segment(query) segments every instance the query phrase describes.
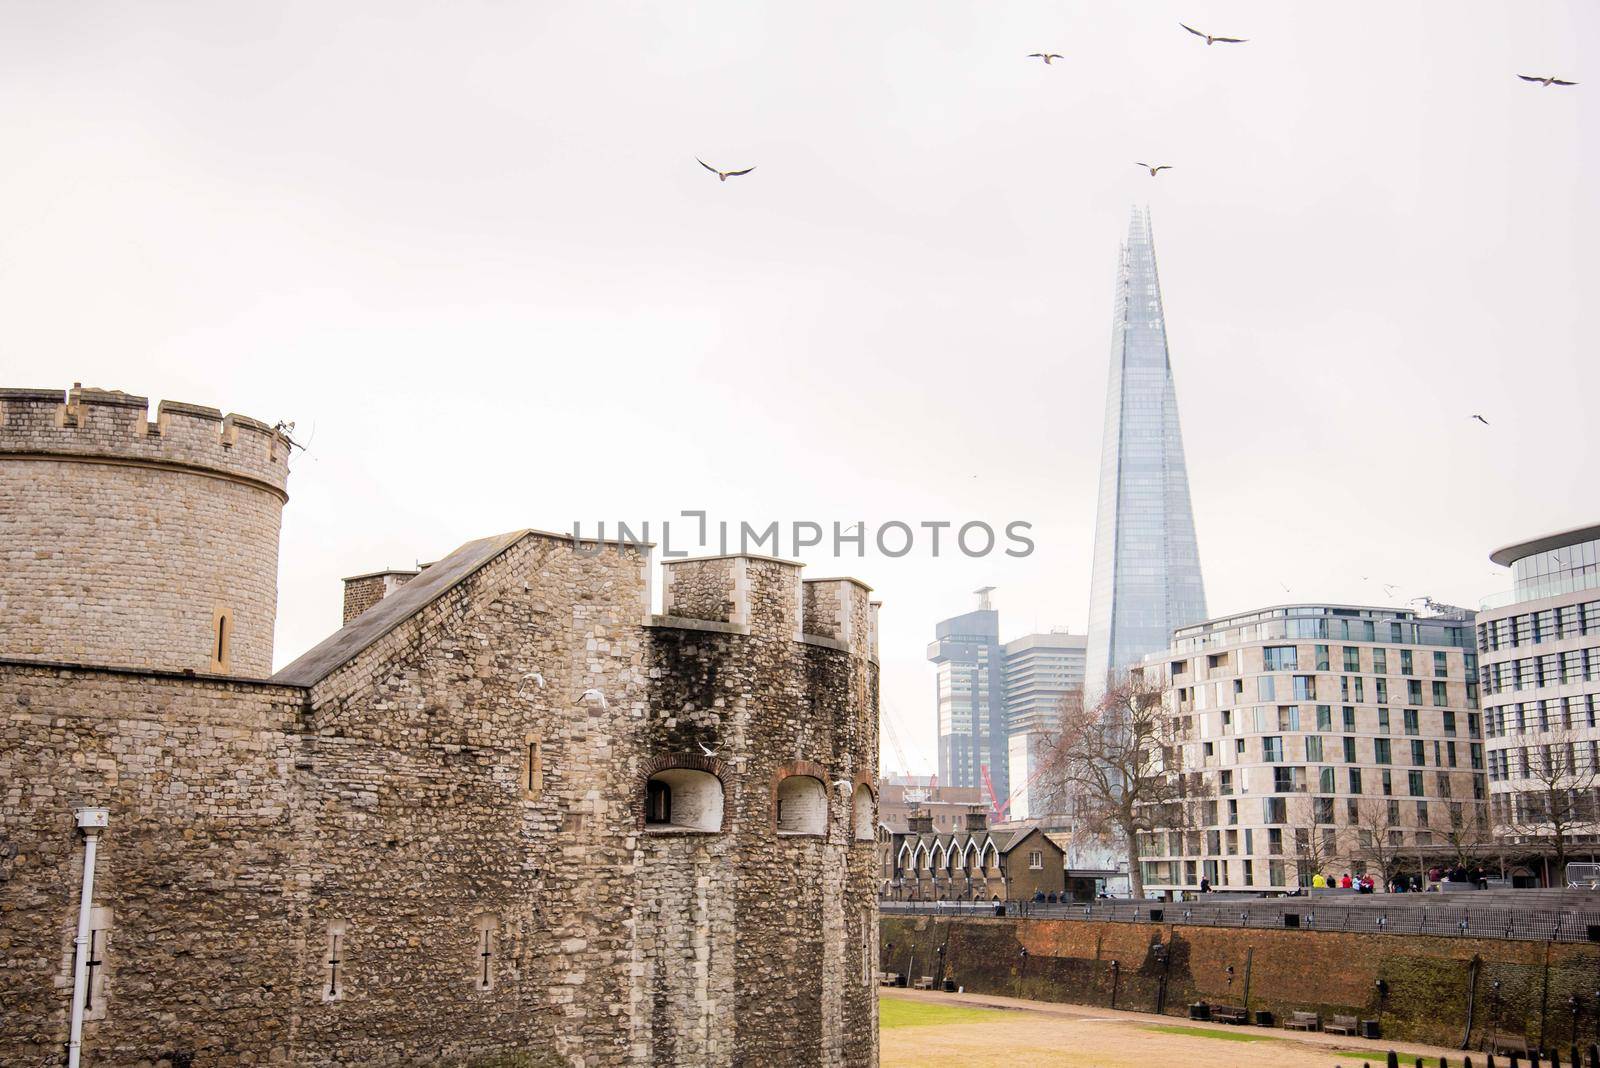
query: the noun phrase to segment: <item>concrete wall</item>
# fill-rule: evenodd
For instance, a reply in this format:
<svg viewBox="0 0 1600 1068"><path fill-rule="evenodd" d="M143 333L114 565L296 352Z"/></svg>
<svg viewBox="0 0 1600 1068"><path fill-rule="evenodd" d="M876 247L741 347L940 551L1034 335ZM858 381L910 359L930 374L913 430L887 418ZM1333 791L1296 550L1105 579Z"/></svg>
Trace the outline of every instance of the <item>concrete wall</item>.
<svg viewBox="0 0 1600 1068"><path fill-rule="evenodd" d="M880 967L889 972L935 975L940 944L946 946L946 974L970 991L1129 1009L1185 1015L1190 1001L1244 1005L1248 978L1248 1007L1284 1014L1297 1010L1380 1019L1385 1036L1458 1047L1466 1031L1469 1001L1476 990L1470 1045L1478 1047L1491 1029L1565 1047L1571 1021L1566 999L1576 993L1585 1006L1579 1033L1596 1042L1594 993L1600 970L1600 944L1523 942L1482 939L1009 918L942 919L885 915L880 924ZM1379 998L1378 979L1388 983L1388 997ZM1151 949L1159 941L1165 948L1165 960Z"/></svg>

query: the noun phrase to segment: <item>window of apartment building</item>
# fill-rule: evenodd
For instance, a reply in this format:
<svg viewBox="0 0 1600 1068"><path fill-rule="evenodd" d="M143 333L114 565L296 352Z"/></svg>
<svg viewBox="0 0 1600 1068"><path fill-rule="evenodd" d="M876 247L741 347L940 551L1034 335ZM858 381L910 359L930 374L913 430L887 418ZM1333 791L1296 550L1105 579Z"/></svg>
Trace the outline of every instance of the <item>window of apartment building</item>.
<svg viewBox="0 0 1600 1068"><path fill-rule="evenodd" d="M1332 731L1332 723L1331 706L1325 705L1318 705L1316 709L1316 714L1317 730L1322 731Z"/></svg>
<svg viewBox="0 0 1600 1068"><path fill-rule="evenodd" d="M1315 646L1315 670L1320 671L1326 671L1330 670L1329 661L1329 646L1321 644Z"/></svg>
<svg viewBox="0 0 1600 1068"><path fill-rule="evenodd" d="M1380 707L1378 710L1378 734L1390 734L1390 714L1388 708Z"/></svg>
<svg viewBox="0 0 1600 1068"><path fill-rule="evenodd" d="M1383 675L1387 674L1387 650L1383 648L1374 648L1372 651L1373 669L1373 673L1377 675Z"/></svg>
<svg viewBox="0 0 1600 1068"><path fill-rule="evenodd" d="M1385 703L1389 700L1387 684L1387 678L1380 677L1375 680L1375 700L1379 703Z"/></svg>
<svg viewBox="0 0 1600 1068"><path fill-rule="evenodd" d="M1348 733L1353 733L1356 728L1356 717L1354 707L1344 706L1342 712L1343 730Z"/></svg>
<svg viewBox="0 0 1600 1068"><path fill-rule="evenodd" d="M1282 736L1263 736L1261 740L1263 761L1271 763L1281 762L1283 758Z"/></svg>
<svg viewBox="0 0 1600 1068"><path fill-rule="evenodd" d="M1297 646L1267 646L1263 648L1263 670L1268 672L1279 671L1292 671L1297 669Z"/></svg>
<svg viewBox="0 0 1600 1068"><path fill-rule="evenodd" d="M1270 827L1267 832L1267 852L1269 855L1280 854L1283 852L1283 832L1281 828L1275 827Z"/></svg>
<svg viewBox="0 0 1600 1068"><path fill-rule="evenodd" d="M1365 703L1364 684L1364 679L1358 676L1354 678L1354 699L1357 704Z"/></svg>
<svg viewBox="0 0 1600 1068"><path fill-rule="evenodd" d="M1230 770L1222 770L1219 774L1219 793L1224 796L1233 794L1233 772Z"/></svg>
<svg viewBox="0 0 1600 1068"><path fill-rule="evenodd" d="M1242 862L1243 872L1243 881L1246 886L1253 885L1254 881L1253 866L1253 861L1247 859Z"/></svg>
<svg viewBox="0 0 1600 1068"><path fill-rule="evenodd" d="M1442 651L1436 651L1432 653L1433 659L1433 674L1437 677L1443 677L1447 675L1447 654Z"/></svg>
<svg viewBox="0 0 1600 1068"><path fill-rule="evenodd" d="M1434 706L1442 706L1448 704L1447 683L1440 681L1436 681L1432 683L1432 702Z"/></svg>
<svg viewBox="0 0 1600 1068"><path fill-rule="evenodd" d="M1374 763L1387 764L1392 763L1391 744L1390 740L1386 738L1375 738L1374 743Z"/></svg>
<svg viewBox="0 0 1600 1068"><path fill-rule="evenodd" d="M1271 886L1278 887L1286 885L1285 876L1285 863L1281 860L1269 860L1269 881Z"/></svg>
<svg viewBox="0 0 1600 1068"><path fill-rule="evenodd" d="M1455 712L1448 710L1442 713L1443 733L1447 736L1455 736L1457 732L1457 721Z"/></svg>
<svg viewBox="0 0 1600 1068"><path fill-rule="evenodd" d="M1414 770L1408 773L1408 791L1411 796L1416 797L1424 795L1424 776L1422 772Z"/></svg>
<svg viewBox="0 0 1600 1068"><path fill-rule="evenodd" d="M1242 678L1235 678L1233 681L1233 693L1235 698L1241 698L1244 691Z"/></svg>
<svg viewBox="0 0 1600 1068"><path fill-rule="evenodd" d="M1403 712L1403 727L1405 735L1416 735L1420 732L1419 719L1419 711L1416 709L1405 709Z"/></svg>
<svg viewBox="0 0 1600 1068"><path fill-rule="evenodd" d="M1407 681L1407 703L1412 704L1422 704L1422 689L1420 680L1412 679Z"/></svg>
<svg viewBox="0 0 1600 1068"><path fill-rule="evenodd" d="M1347 771L1349 792L1358 795L1362 792L1362 772L1360 768L1349 768Z"/></svg>
<svg viewBox="0 0 1600 1068"><path fill-rule="evenodd" d="M1210 758L1214 756L1214 743L1210 741L1207 741L1202 744L1203 757Z"/></svg>
<svg viewBox="0 0 1600 1068"><path fill-rule="evenodd" d="M1206 831L1206 851L1207 855L1214 856L1220 855L1222 851L1221 845L1222 841L1222 835L1220 830L1214 829Z"/></svg>
<svg viewBox="0 0 1600 1068"><path fill-rule="evenodd" d="M1409 676L1413 674L1413 658L1411 649L1402 649L1400 652L1400 674Z"/></svg>
<svg viewBox="0 0 1600 1068"><path fill-rule="evenodd" d="M1346 646L1342 648L1343 670L1349 673L1357 673L1361 671L1360 664L1359 647Z"/></svg>
<svg viewBox="0 0 1600 1068"><path fill-rule="evenodd" d="M1417 827L1427 827L1429 823L1429 812L1428 803L1425 799L1415 802L1416 808ZM1423 844L1419 840L1419 844Z"/></svg>
<svg viewBox="0 0 1600 1068"><path fill-rule="evenodd" d="M1419 739L1411 742L1410 749L1410 763L1414 766L1422 766L1426 764L1425 753L1425 743Z"/></svg>
<svg viewBox="0 0 1600 1068"><path fill-rule="evenodd" d="M1244 738L1237 738L1235 741L1235 751L1237 755L1243 756L1246 751L1246 746Z"/></svg>
<svg viewBox="0 0 1600 1068"><path fill-rule="evenodd" d="M1254 848L1253 829L1249 828L1243 829L1243 852L1246 854L1254 854Z"/></svg>
<svg viewBox="0 0 1600 1068"><path fill-rule="evenodd" d="M1257 678L1258 699L1263 702L1276 700L1275 676L1264 675Z"/></svg>
<svg viewBox="0 0 1600 1068"><path fill-rule="evenodd" d="M1252 710L1252 715L1254 730L1258 733L1264 733L1272 729L1272 726L1268 719L1268 709L1262 706L1255 706Z"/></svg>
<svg viewBox="0 0 1600 1068"><path fill-rule="evenodd" d="M1392 773L1389 769L1383 769L1381 773L1381 791L1384 796L1391 796L1393 792Z"/></svg>
<svg viewBox="0 0 1600 1068"><path fill-rule="evenodd" d="M1436 792L1438 796L1447 798L1451 796L1451 785L1450 776L1447 772L1441 771L1436 773Z"/></svg>
<svg viewBox="0 0 1600 1068"><path fill-rule="evenodd" d="M1288 766L1281 766L1273 769L1274 777L1274 793L1281 793L1294 792L1294 771L1299 770Z"/></svg>
<svg viewBox="0 0 1600 1068"><path fill-rule="evenodd" d="M1225 844L1227 855L1236 855L1238 852L1238 831L1234 830L1227 830L1225 837Z"/></svg>
<svg viewBox="0 0 1600 1068"><path fill-rule="evenodd" d="M1298 706L1279 706L1277 710L1277 730L1282 731L1300 731L1299 710Z"/></svg>
<svg viewBox="0 0 1600 1068"><path fill-rule="evenodd" d="M1310 735L1305 738L1306 761L1311 762L1320 762L1324 759L1323 754L1323 740L1321 736L1315 735Z"/></svg>
<svg viewBox="0 0 1600 1068"><path fill-rule="evenodd" d="M1238 803L1236 799L1229 799L1226 803L1227 821L1229 825L1237 825L1238 821Z"/></svg>
<svg viewBox="0 0 1600 1068"><path fill-rule="evenodd" d="M1446 760L1449 767L1457 767L1457 747L1455 741L1450 741L1445 744Z"/></svg>
<svg viewBox="0 0 1600 1068"><path fill-rule="evenodd" d="M1331 767L1322 767L1319 771L1319 792L1330 794L1336 792L1335 775L1335 769Z"/></svg>
<svg viewBox="0 0 1600 1068"><path fill-rule="evenodd" d="M1263 798L1264 823L1273 824L1287 823L1287 814L1286 799L1281 797Z"/></svg>
<svg viewBox="0 0 1600 1068"><path fill-rule="evenodd" d="M1232 723L1232 715L1231 710L1223 709L1220 714L1221 726L1221 734L1227 734Z"/></svg>
<svg viewBox="0 0 1600 1068"><path fill-rule="evenodd" d="M1356 762L1356 740L1354 737L1346 736L1342 738L1343 759L1345 763L1352 764Z"/></svg>
<svg viewBox="0 0 1600 1068"><path fill-rule="evenodd" d="M1312 701L1316 699L1315 675L1294 675L1293 680L1294 699L1300 701Z"/></svg>

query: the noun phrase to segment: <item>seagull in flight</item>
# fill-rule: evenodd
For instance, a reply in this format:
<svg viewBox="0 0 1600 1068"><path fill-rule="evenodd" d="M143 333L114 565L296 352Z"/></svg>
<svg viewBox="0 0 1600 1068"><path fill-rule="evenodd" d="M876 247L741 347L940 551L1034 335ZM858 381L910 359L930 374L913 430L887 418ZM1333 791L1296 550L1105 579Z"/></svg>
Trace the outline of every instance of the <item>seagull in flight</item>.
<svg viewBox="0 0 1600 1068"><path fill-rule="evenodd" d="M1172 165L1153 165L1135 160L1135 164L1148 169L1151 177L1155 177L1160 170L1172 169Z"/></svg>
<svg viewBox="0 0 1600 1068"><path fill-rule="evenodd" d="M697 162L704 168L718 176L720 181L724 182L730 177L739 176L747 174L754 170L754 166L749 167L741 170L723 171L708 164L696 157Z"/></svg>
<svg viewBox="0 0 1600 1068"><path fill-rule="evenodd" d="M1542 77L1522 75L1518 75L1519 78L1527 82L1540 84L1546 87L1555 86L1572 86L1578 84L1574 81L1560 79L1553 76L1547 77Z"/></svg>
<svg viewBox="0 0 1600 1068"><path fill-rule="evenodd" d="M1215 36L1195 29L1185 24L1180 23L1180 26L1192 34L1204 38L1207 46L1217 43L1246 43L1248 39L1243 39L1219 36Z"/></svg>
<svg viewBox="0 0 1600 1068"><path fill-rule="evenodd" d="M1397 586L1389 584L1383 584L1383 588L1386 596L1393 596L1394 591L1398 589Z"/></svg>
<svg viewBox="0 0 1600 1068"><path fill-rule="evenodd" d="M599 705L602 709L609 709L609 704L603 692L598 689L589 689L584 691L580 696L580 700L588 701L592 698L596 700Z"/></svg>
<svg viewBox="0 0 1600 1068"><path fill-rule="evenodd" d="M535 683L540 690L544 689L546 684L544 678L541 673L536 671L527 673L522 676L523 683L531 682Z"/></svg>
<svg viewBox="0 0 1600 1068"><path fill-rule="evenodd" d="M712 749L697 740L697 744L705 757L709 758L716 758L721 750L717 749Z"/></svg>
<svg viewBox="0 0 1600 1068"><path fill-rule="evenodd" d="M1064 58L1062 54L1046 53L1031 53L1027 58L1040 58L1046 65L1050 65L1055 58Z"/></svg>
<svg viewBox="0 0 1600 1068"><path fill-rule="evenodd" d="M1486 426L1490 425L1488 420L1483 417L1482 415L1474 413L1470 418L1478 421Z"/></svg>

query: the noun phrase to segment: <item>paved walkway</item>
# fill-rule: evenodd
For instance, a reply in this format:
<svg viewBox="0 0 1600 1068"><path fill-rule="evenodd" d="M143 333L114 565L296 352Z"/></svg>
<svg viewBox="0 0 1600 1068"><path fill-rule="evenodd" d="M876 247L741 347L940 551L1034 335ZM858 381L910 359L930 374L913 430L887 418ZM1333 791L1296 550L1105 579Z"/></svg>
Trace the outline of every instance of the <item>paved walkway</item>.
<svg viewBox="0 0 1600 1068"><path fill-rule="evenodd" d="M904 1068L945 1065L1056 1068L1148 1068L1152 1065L1180 1064L1193 1068L1359 1068L1364 1061L1381 1066L1389 1048L1406 1058L1449 1056L1452 1065L1461 1063L1461 1051L1408 1043L1373 1041L1314 1032L1294 1032L1276 1028L1239 1027L1136 1012L978 994L954 994L883 987L884 998L1016 1011L1016 1018L885 1029L881 1037L883 1068ZM1226 1038L1159 1030L1170 1027L1215 1032ZM1363 1051L1365 1058L1336 1056L1335 1051Z"/></svg>

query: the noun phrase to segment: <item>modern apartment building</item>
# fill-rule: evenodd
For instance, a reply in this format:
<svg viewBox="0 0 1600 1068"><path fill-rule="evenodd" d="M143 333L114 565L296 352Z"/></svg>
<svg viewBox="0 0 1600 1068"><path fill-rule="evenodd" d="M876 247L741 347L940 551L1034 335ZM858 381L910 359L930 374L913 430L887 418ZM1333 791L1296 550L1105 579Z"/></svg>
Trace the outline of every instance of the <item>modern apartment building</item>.
<svg viewBox="0 0 1600 1068"><path fill-rule="evenodd" d="M1004 709L1004 665L999 633L999 617L989 598L992 587L977 591L980 599L978 609L937 623L935 641L928 646L927 657L937 666L936 697L939 784L948 787L981 788L986 768L997 797L1008 797L1007 738Z"/></svg>
<svg viewBox="0 0 1600 1068"><path fill-rule="evenodd" d="M1001 817L1016 820L1033 820L1051 828L1065 822L1065 802L1038 773L1047 743L1059 730L1063 701L1082 699L1086 637L1062 632L1029 634L1004 644L1003 651L1005 670L1005 701L1008 730L1008 765L1012 791L1010 807Z"/></svg>
<svg viewBox="0 0 1600 1068"><path fill-rule="evenodd" d="M1168 652L1146 658L1142 674L1166 686L1166 712L1178 718L1179 751L1168 755L1170 771L1187 775L1188 800L1167 812L1161 829L1143 837L1140 853L1147 894L1198 889L1203 877L1215 888L1292 891L1317 870L1338 875L1371 871L1378 878L1480 852L1486 841L1484 747L1471 612L1431 618L1388 608L1313 604L1271 607L1177 629Z"/></svg>
<svg viewBox="0 0 1600 1068"><path fill-rule="evenodd" d="M1496 836L1528 865L1516 875L1560 885L1564 875L1551 860L1590 858L1600 849L1600 627L1600 527L1579 528L1504 547L1490 555L1493 562L1511 568L1513 589L1484 600L1476 619L1487 741L1491 818Z"/></svg>

